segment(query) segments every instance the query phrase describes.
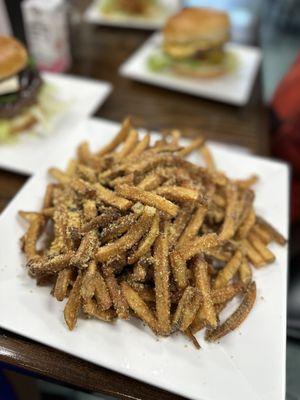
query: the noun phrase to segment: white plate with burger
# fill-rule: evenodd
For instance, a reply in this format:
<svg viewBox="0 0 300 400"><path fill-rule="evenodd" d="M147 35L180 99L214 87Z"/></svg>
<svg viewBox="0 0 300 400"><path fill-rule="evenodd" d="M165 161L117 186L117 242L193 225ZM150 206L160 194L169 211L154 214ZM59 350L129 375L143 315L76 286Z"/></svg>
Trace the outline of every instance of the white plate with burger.
<svg viewBox="0 0 300 400"><path fill-rule="evenodd" d="M106 82L98 81L51 73L40 74L31 62L24 46L13 38L0 36L0 168L26 174L32 174L37 171L44 160L45 155L56 151L63 141L63 136L78 124L79 120L92 114L107 97L111 91L111 85Z"/></svg>
<svg viewBox="0 0 300 400"><path fill-rule="evenodd" d="M186 8L169 19L164 28L162 33L156 33L121 66L120 72L122 76L163 87L240 106L245 105L249 99L254 81L261 59L261 52L258 48L229 43L230 33L230 22L226 13L211 9L191 8Z"/></svg>
<svg viewBox="0 0 300 400"><path fill-rule="evenodd" d="M142 29L157 29L162 27L168 17L178 11L179 7L179 0L95 0L86 11L85 16L85 20L92 23L111 26Z"/></svg>

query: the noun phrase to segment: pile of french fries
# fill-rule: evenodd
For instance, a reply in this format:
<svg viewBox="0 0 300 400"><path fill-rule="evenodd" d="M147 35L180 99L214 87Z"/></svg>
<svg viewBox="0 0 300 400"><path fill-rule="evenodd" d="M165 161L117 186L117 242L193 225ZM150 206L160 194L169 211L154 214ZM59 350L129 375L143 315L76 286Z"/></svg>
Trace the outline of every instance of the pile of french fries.
<svg viewBox="0 0 300 400"><path fill-rule="evenodd" d="M22 248L27 258L28 271L40 283L53 282L52 294L59 302L67 298L64 313L66 324L72 331L80 314L110 322L117 318L128 319L132 316L138 317L151 328L156 335L169 335L177 331L182 332L199 348L195 333L206 328L205 339L214 342L239 326L252 309L256 296L256 286L252 279L252 267L260 268L274 261L276 256L267 248L272 240L283 246L286 240L262 218L257 216L253 207L254 193L251 187L256 182L256 176L245 180L231 180L216 169L214 160L201 136L185 147L180 146L180 133L176 130L167 132L151 146L149 133L141 137L126 118L118 135L106 146L94 154L86 142L78 146L77 157L69 161L66 172L53 167L49 171L56 182L47 186L41 210L37 212L20 211L20 215L28 222L29 227L22 239ZM220 323L220 313L235 296L241 301L234 314ZM205 167L199 167L184 158L196 150L203 156Z"/></svg>

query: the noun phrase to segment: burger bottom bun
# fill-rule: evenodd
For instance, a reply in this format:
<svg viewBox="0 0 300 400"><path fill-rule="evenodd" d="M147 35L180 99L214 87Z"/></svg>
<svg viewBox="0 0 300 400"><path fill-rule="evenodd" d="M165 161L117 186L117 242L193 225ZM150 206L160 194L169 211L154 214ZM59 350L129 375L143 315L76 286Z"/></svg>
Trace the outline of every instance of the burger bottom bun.
<svg viewBox="0 0 300 400"><path fill-rule="evenodd" d="M199 67L198 69L189 67L184 65L178 65L172 65L171 70L177 75L179 75L192 78L213 78L221 76L227 73L228 72L228 68L223 64L211 66Z"/></svg>

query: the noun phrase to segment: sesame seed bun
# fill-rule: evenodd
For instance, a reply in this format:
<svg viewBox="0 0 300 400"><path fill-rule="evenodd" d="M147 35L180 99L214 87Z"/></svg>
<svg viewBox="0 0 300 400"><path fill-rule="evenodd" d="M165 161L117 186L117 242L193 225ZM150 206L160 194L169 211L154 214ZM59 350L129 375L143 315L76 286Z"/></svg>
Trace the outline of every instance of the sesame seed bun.
<svg viewBox="0 0 300 400"><path fill-rule="evenodd" d="M230 23L228 15L224 12L206 8L186 8L177 14L171 17L166 24L163 31L164 39L164 49L167 54L175 58L183 58L191 56L199 51L203 51L220 46L227 42L230 36Z"/></svg>
<svg viewBox="0 0 300 400"><path fill-rule="evenodd" d="M27 64L28 60L28 55L26 50L22 44L17 40L11 37L4 36L0 36L0 80L5 79L18 73L23 69L24 69Z"/></svg>

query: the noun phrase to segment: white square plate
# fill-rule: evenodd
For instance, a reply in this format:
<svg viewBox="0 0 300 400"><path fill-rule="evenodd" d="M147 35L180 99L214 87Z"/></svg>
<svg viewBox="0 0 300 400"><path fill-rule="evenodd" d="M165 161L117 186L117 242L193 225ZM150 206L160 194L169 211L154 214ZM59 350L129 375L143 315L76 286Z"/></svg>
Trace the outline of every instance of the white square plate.
<svg viewBox="0 0 300 400"><path fill-rule="evenodd" d="M51 126L45 135L24 133L20 134L16 140L10 143L0 143L0 168L29 175L36 172L49 154L56 152L58 147L63 139L63 134L70 134L80 120L93 114L100 105L104 102L111 91L112 87L110 83L72 76L50 73L43 73L42 75L45 82L51 84L58 99L62 101L63 110L56 115L51 122Z"/></svg>
<svg viewBox="0 0 300 400"><path fill-rule="evenodd" d="M253 84L261 59L261 51L255 47L251 47L230 43L226 45L226 49L235 54L238 64L234 71L223 76L215 78L203 79L190 78L178 76L168 72L154 72L150 71L147 65L148 58L160 49L162 42L162 36L159 32L152 36L121 66L120 71L121 75L138 81L163 87L177 91L224 102L240 106L246 104L249 98Z"/></svg>
<svg viewBox="0 0 300 400"><path fill-rule="evenodd" d="M94 0L90 6L87 9L84 16L86 21L92 23L102 25L119 27L141 29L147 29L151 30L161 28L164 24L169 16L177 12L179 8L179 0L158 0L160 4L164 7L165 11L152 18L146 18L131 16L116 16L108 15L104 14L101 10L101 0Z"/></svg>
<svg viewBox="0 0 300 400"><path fill-rule="evenodd" d="M24 234L24 225L17 215L18 210L36 210L40 207L44 190L49 179L45 171L41 171L29 180L0 217L1 250L0 255L0 326L4 328L94 363L192 399L207 400L284 400L285 396L286 305L287 264L287 248L274 245L272 249L276 255L276 262L264 269L253 271L258 290L258 295L253 311L239 329L221 340L220 344L210 344L205 342L201 333L197 336L202 346L198 351L181 335L158 339L145 327L133 319L129 322L119 321L113 325L94 320L79 319L76 329L71 332L67 329L63 319L64 304L58 302L51 296L49 287L37 287L24 268L25 261L20 249L19 238ZM212 144L211 148L219 167L234 178L244 178L255 171L261 178L256 188L256 211L269 220L286 236L288 231L288 169L286 165L261 158L235 153ZM65 167L67 159L74 154L77 143L88 139L94 150L107 143L119 129L117 124L103 120L87 120L67 136L64 144L51 157L51 164L60 167ZM194 161L200 162L196 154Z"/></svg>

